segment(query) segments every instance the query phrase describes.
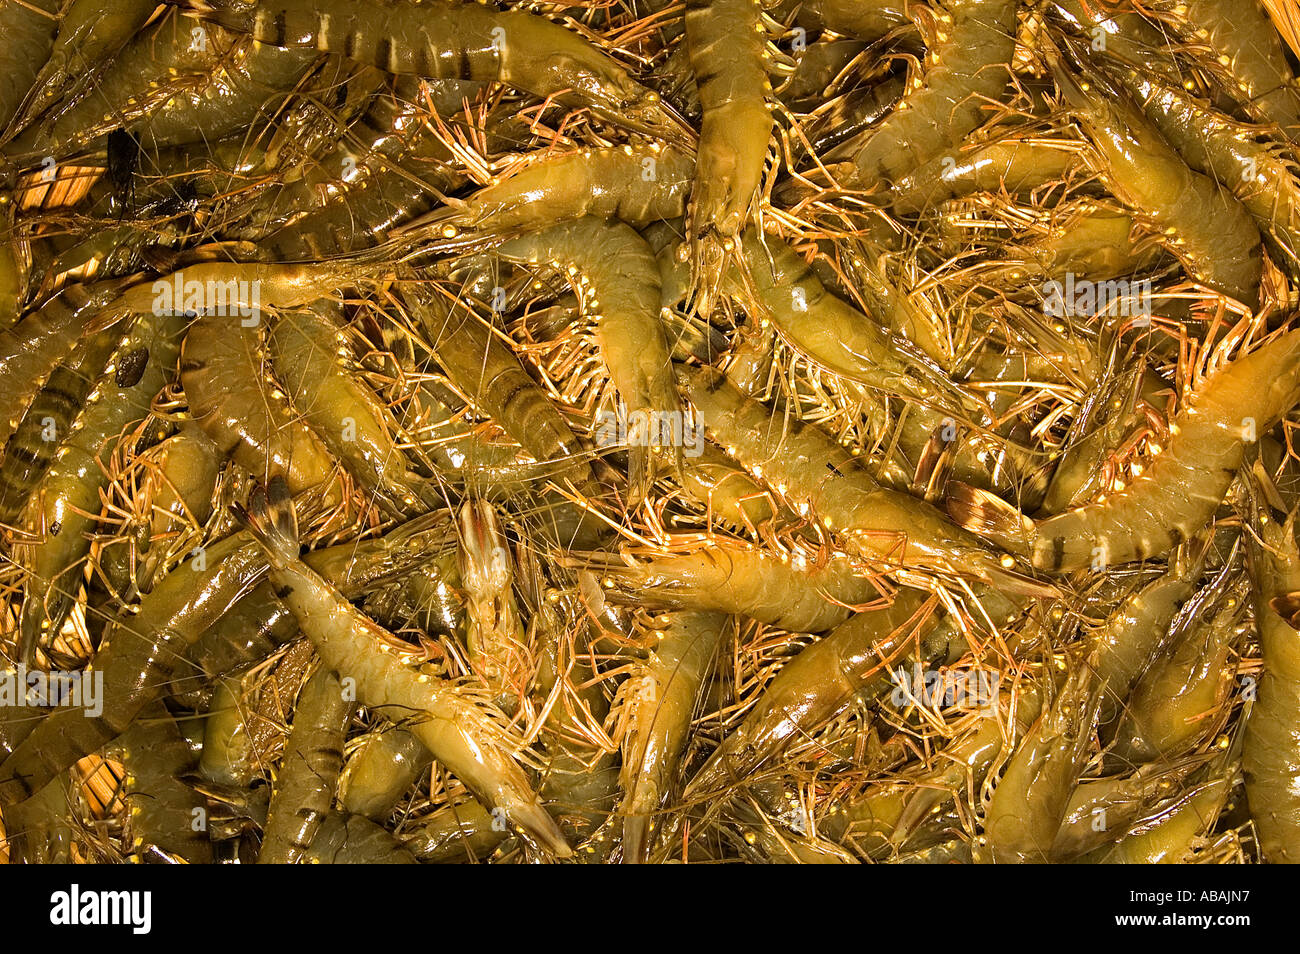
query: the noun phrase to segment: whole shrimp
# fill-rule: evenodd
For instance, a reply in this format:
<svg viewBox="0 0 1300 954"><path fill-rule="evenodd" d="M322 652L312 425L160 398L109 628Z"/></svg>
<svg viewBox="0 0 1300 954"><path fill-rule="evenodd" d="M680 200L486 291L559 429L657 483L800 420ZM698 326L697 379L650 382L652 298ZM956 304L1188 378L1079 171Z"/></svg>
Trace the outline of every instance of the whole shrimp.
<svg viewBox="0 0 1300 954"><path fill-rule="evenodd" d="M865 186L883 185L890 189L895 182L958 143L980 125L990 103L998 103L1010 77L1008 66L1014 49L1018 9L1018 0L949 0L936 12L936 45L926 53L924 74L895 110L880 123L853 157L856 177Z"/></svg>
<svg viewBox="0 0 1300 954"><path fill-rule="evenodd" d="M654 143L643 147L604 147L543 155L483 187L464 200L448 199L449 208L410 223L402 232L439 225L505 234L542 228L559 221L587 216L620 220L637 227L682 216L696 163L680 150Z"/></svg>
<svg viewBox="0 0 1300 954"><path fill-rule="evenodd" d="M974 535L953 524L934 507L909 495L881 486L855 456L817 428L795 419L787 420L762 403L747 399L719 371L684 369L679 374L685 392L706 425L706 433L738 461L789 501L802 515L813 514L825 527L847 535L860 555L886 566L923 567L942 572L969 575L1004 591L1010 599L989 592L997 613L1010 609L1014 598L1032 595L1051 595L1052 589L1010 570L1015 564L986 550Z"/></svg>
<svg viewBox="0 0 1300 954"><path fill-rule="evenodd" d="M670 613L662 618L657 642L647 663L626 684L633 687L627 704L633 706L631 728L623 740L624 754L620 783L625 794L619 810L623 818L622 850L624 863L645 863L653 846L654 816L671 793L672 781L687 740L687 734L707 673L728 630L722 613Z"/></svg>
<svg viewBox="0 0 1300 954"><path fill-rule="evenodd" d="M788 742L805 737L854 699L882 690L890 684L889 664L941 663L960 656L966 643L948 620L934 620L934 603L918 590L903 590L887 608L859 612L805 648L779 671L742 723L722 742L687 785L684 797L689 800L720 791L728 784L742 782L764 763L777 756Z"/></svg>
<svg viewBox="0 0 1300 954"><path fill-rule="evenodd" d="M909 344L919 338L930 343L931 332L912 323L895 335L841 299L830 293L799 254L777 238L751 232L745 236L741 247L757 299L755 305L793 347L832 372L887 392L934 402L961 403L946 378Z"/></svg>
<svg viewBox="0 0 1300 954"><path fill-rule="evenodd" d="M794 632L820 632L844 623L856 606L872 602L877 596L876 587L853 562L841 555L824 561L796 552L793 558L774 556L761 549L716 539L700 550L683 554L657 553L639 559L632 553L620 560L616 555L593 554L573 558L577 565L597 569L609 585L622 587L644 600L696 611L713 611L742 615Z"/></svg>
<svg viewBox="0 0 1300 954"><path fill-rule="evenodd" d="M499 809L506 819L545 850L561 858L573 854L560 831L539 803L520 765L515 761L506 735L491 719L489 708L462 688L407 667L391 650L392 637L350 605L338 592L298 558L296 520L286 484L281 478L272 480L268 491L259 492L252 502L253 510L243 517L271 560L270 578L279 588L279 595L299 619L304 632L314 641L324 663L354 682L358 702L369 707L388 707L424 716L410 727L438 760L486 804Z"/></svg>
<svg viewBox="0 0 1300 954"><path fill-rule="evenodd" d="M701 311L706 312L737 238L756 210L774 122L772 115L772 87L766 71L768 56L759 0L688 0L685 17L686 44L703 111L694 182L687 220L694 282L701 293Z"/></svg>
<svg viewBox="0 0 1300 954"><path fill-rule="evenodd" d="M1176 84L1140 71L1115 68L1106 71L1128 92L1144 110L1149 120L1197 172L1210 176L1230 190L1254 218L1264 240L1277 263L1293 277L1300 274L1300 182L1295 167L1275 144L1261 140L1256 130L1210 108Z"/></svg>
<svg viewBox="0 0 1300 954"><path fill-rule="evenodd" d="M1125 489L1035 523L984 492L956 492L950 497L949 509L962 524L996 539L999 545L1028 557L1037 569L1060 572L1162 556L1208 524L1240 467L1248 446L1300 400L1300 330L1279 334L1246 356L1240 356L1209 374L1171 423L1169 446L1160 450Z"/></svg>
<svg viewBox="0 0 1300 954"><path fill-rule="evenodd" d="M437 507L439 500L430 482L412 471L397 441L402 427L376 395L347 373L350 348L340 327L340 309L328 302L319 302L304 311L283 315L270 333L268 347L276 377L284 383L292 405L337 458L343 462L376 502L395 517Z"/></svg>
<svg viewBox="0 0 1300 954"><path fill-rule="evenodd" d="M576 34L535 14L512 11L502 12L470 2L425 4L407 0L388 3L381 18L363 0L193 0L185 5L202 16L273 46L307 48L340 54L393 73L499 82L568 105L585 106L611 123L649 134L677 135L677 123L665 111L658 95L637 84L622 66Z"/></svg>

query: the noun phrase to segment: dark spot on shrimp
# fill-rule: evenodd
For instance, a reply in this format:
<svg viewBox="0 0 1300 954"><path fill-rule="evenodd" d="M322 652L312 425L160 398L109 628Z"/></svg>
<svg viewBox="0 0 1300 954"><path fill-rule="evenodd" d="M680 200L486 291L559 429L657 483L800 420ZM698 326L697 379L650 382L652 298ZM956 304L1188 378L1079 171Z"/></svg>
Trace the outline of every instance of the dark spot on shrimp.
<svg viewBox="0 0 1300 954"><path fill-rule="evenodd" d="M293 586L286 585L276 589L275 594L279 599L285 599L294 592Z"/></svg>
<svg viewBox="0 0 1300 954"><path fill-rule="evenodd" d="M57 537L62 529L61 522L55 521L48 529L48 535L51 537Z"/></svg>
<svg viewBox="0 0 1300 954"><path fill-rule="evenodd" d="M1063 565L1065 557L1065 548L1066 540L1064 536L1059 536L1052 539L1052 561L1050 569L1057 570Z"/></svg>
<svg viewBox="0 0 1300 954"><path fill-rule="evenodd" d="M285 46L287 35L287 19L285 10L281 10L275 16L272 24L271 45L280 46Z"/></svg>
<svg viewBox="0 0 1300 954"><path fill-rule="evenodd" d="M118 388L127 388L135 386L141 380L148 365L149 357L149 348L141 347L124 355L118 363L115 375L115 382Z"/></svg>
<svg viewBox="0 0 1300 954"><path fill-rule="evenodd" d="M115 198L124 215L134 204L134 180L138 165L140 150L137 140L128 132L118 129L109 134L107 142L107 174L113 189Z"/></svg>

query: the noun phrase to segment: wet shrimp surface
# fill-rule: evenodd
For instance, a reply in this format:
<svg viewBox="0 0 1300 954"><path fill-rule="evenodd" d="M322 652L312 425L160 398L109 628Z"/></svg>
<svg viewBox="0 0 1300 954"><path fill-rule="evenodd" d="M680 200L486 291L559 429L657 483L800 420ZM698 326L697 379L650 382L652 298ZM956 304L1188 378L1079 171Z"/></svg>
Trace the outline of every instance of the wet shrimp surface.
<svg viewBox="0 0 1300 954"><path fill-rule="evenodd" d="M1283 863L1300 861L1300 322L1300 37L1284 0L1089 4L1074 0L626 0L572 5L351 0L0 0L0 857L12 863Z"/></svg>

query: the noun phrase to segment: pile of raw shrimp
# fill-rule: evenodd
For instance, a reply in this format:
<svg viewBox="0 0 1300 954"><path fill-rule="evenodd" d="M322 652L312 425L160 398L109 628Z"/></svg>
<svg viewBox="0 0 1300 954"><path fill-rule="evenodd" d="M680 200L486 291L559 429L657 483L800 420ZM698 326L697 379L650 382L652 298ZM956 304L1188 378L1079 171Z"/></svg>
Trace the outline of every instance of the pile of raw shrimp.
<svg viewBox="0 0 1300 954"><path fill-rule="evenodd" d="M490 5L431 0L0 0L0 817L8 862L1249 863L1300 861L1300 457L1294 445L1300 396L1300 98L1291 0L1123 0L625 0Z"/></svg>

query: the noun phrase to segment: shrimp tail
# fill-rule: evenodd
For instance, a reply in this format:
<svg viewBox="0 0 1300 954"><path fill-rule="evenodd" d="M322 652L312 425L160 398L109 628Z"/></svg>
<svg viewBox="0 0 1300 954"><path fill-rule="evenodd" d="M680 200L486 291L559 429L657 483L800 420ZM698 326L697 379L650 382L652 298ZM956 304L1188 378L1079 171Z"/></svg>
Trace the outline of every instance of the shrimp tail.
<svg viewBox="0 0 1300 954"><path fill-rule="evenodd" d="M297 559L299 554L299 540L297 518L288 486L283 477L275 476L265 488L259 487L251 494L247 511L239 504L232 504L232 511L237 519L265 548L275 567L282 567Z"/></svg>
<svg viewBox="0 0 1300 954"><path fill-rule="evenodd" d="M958 525L989 540L1009 552L1026 557L1032 552L1031 541L1035 526L1032 520L991 492L952 480L948 486L947 508L950 515Z"/></svg>

